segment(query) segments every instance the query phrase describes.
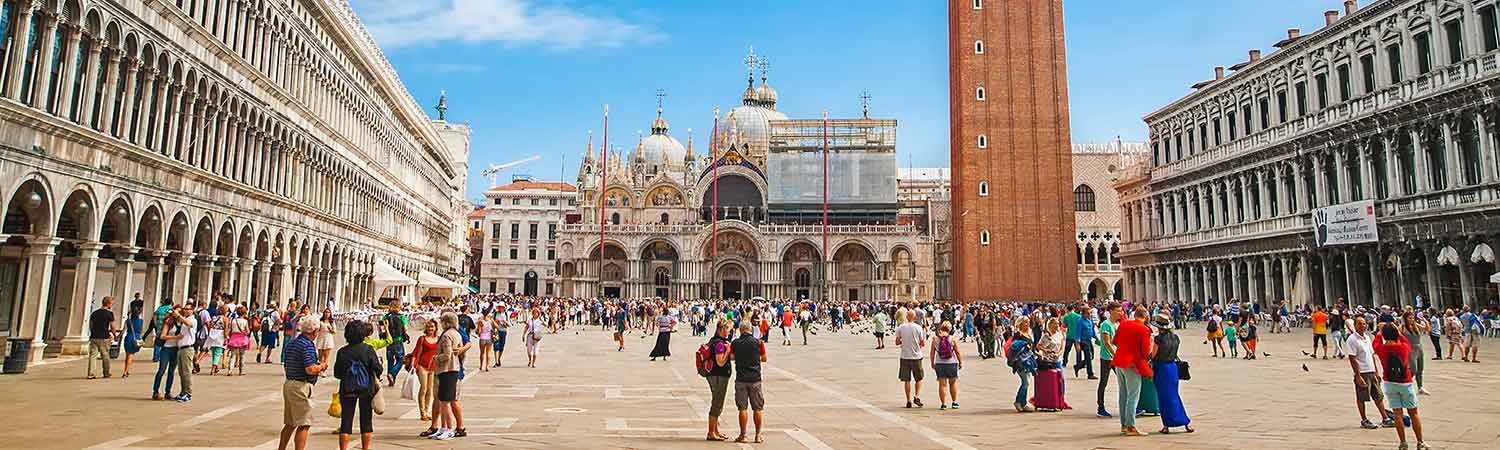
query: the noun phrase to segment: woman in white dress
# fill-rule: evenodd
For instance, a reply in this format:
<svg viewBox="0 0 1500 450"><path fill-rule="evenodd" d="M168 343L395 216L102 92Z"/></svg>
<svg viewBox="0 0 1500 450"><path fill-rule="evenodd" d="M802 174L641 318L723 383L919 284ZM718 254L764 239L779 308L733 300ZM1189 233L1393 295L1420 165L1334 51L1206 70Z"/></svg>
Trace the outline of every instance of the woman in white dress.
<svg viewBox="0 0 1500 450"><path fill-rule="evenodd" d="M315 344L319 358L321 364L327 364L332 353L336 346L334 322L331 312L325 309L320 320L321 329L316 339Z"/></svg>
<svg viewBox="0 0 1500 450"><path fill-rule="evenodd" d="M528 367L535 369L539 343L543 329L543 323L540 318L542 310L538 307L533 307L525 328L524 339L527 351L528 363Z"/></svg>

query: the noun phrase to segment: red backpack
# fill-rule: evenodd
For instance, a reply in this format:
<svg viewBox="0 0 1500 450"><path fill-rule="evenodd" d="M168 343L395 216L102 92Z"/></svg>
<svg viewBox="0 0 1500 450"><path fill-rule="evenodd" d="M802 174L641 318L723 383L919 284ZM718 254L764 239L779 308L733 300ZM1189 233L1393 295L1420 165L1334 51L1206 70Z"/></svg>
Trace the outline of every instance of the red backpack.
<svg viewBox="0 0 1500 450"><path fill-rule="evenodd" d="M700 377L709 377L715 366L715 359L712 353L711 340L701 345L695 354L695 366Z"/></svg>

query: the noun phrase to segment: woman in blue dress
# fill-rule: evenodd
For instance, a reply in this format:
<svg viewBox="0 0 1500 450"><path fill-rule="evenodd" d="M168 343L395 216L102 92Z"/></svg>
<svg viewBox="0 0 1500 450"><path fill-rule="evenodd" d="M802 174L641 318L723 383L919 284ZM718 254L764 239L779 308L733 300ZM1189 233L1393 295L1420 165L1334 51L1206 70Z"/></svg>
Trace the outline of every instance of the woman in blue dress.
<svg viewBox="0 0 1500 450"><path fill-rule="evenodd" d="M137 299L130 302L127 318L125 322L125 333L122 345L125 351L124 362L124 367L122 378L127 378L130 374L130 370L132 363L133 355L140 351L140 340L142 336L143 324L142 311L144 306L142 300Z"/></svg>
<svg viewBox="0 0 1500 450"><path fill-rule="evenodd" d="M1170 316L1159 315L1154 319L1159 331L1153 339L1151 357L1153 373L1152 384L1154 385L1158 408L1163 426L1159 433L1166 434L1176 427L1183 427L1188 434L1195 431L1191 425L1179 392L1178 351L1180 340L1172 331L1172 322Z"/></svg>
<svg viewBox="0 0 1500 450"><path fill-rule="evenodd" d="M971 339L977 333L974 324L974 315L971 309L965 308L963 319L963 331L964 337L960 340L966 342Z"/></svg>

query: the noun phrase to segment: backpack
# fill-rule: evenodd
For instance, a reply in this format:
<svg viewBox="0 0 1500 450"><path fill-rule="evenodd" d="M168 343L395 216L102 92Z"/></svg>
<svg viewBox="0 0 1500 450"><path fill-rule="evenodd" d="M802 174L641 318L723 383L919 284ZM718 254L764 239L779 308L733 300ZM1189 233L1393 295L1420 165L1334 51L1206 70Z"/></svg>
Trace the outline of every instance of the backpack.
<svg viewBox="0 0 1500 450"><path fill-rule="evenodd" d="M1007 364L1015 371L1020 371L1028 369L1031 362L1034 358L1032 348L1029 342L1025 340L1016 340L1011 343L1007 353Z"/></svg>
<svg viewBox="0 0 1500 450"><path fill-rule="evenodd" d="M251 315L248 320L249 324L249 330L252 332L259 332L261 329L261 317L257 315Z"/></svg>
<svg viewBox="0 0 1500 450"><path fill-rule="evenodd" d="M711 346L712 340L701 345L695 354L695 366L700 377L708 377L714 368L716 362L713 356Z"/></svg>
<svg viewBox="0 0 1500 450"><path fill-rule="evenodd" d="M1217 321L1209 320L1207 327L1207 333L1215 333L1219 331L1219 327Z"/></svg>
<svg viewBox="0 0 1500 450"><path fill-rule="evenodd" d="M351 364L348 371L348 377L344 381L353 392L365 392L369 390L370 386L370 381L369 372L365 366L363 361L356 359Z"/></svg>
<svg viewBox="0 0 1500 450"><path fill-rule="evenodd" d="M1392 353L1386 359L1383 365L1385 381L1395 383L1405 383L1409 375L1407 366L1401 360L1399 355Z"/></svg>
<svg viewBox="0 0 1500 450"><path fill-rule="evenodd" d="M945 337L939 340L936 346L936 352L939 359L952 359L955 353L953 345L950 338Z"/></svg>

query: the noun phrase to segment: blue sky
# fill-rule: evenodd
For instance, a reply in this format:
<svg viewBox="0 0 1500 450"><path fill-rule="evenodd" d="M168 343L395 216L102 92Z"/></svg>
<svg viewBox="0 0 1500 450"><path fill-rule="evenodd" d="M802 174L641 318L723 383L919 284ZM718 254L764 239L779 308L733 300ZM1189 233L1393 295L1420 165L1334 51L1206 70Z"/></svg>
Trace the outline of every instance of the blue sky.
<svg viewBox="0 0 1500 450"><path fill-rule="evenodd" d="M898 145L902 165L946 166L948 162L947 13L945 0L885 0L845 1L767 0L734 2L670 0L351 0L414 96L431 111L440 89L448 90L449 120L469 123L474 129L469 193L473 196L489 185L478 173L487 165L538 155L544 158L518 169L539 178L573 180L590 129L600 140L602 104L611 104L611 141L626 150L634 146L636 131L647 131L656 109L656 89L666 89L665 109L672 135L686 143L689 127L701 145L712 124L711 108L735 106L745 86L744 58L750 47L770 60L769 82L781 93L778 108L794 117L816 118L826 108L834 117L859 115L861 91L870 91L872 116L899 118ZM1145 139L1141 116L1186 94L1190 84L1212 76L1212 67L1244 61L1247 49L1260 48L1268 54L1291 26L1310 33L1323 24L1322 10L1343 9L1341 0L1169 0L1145 1L1068 0L1064 2L1073 140L1079 142Z"/></svg>

